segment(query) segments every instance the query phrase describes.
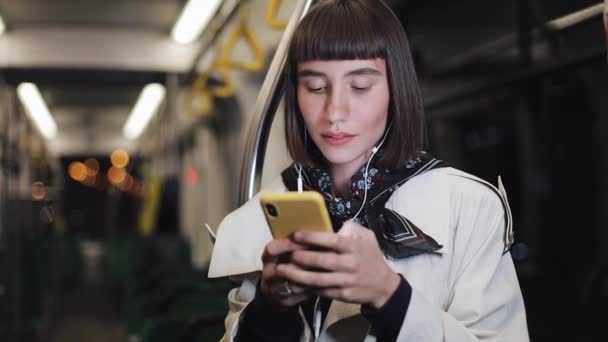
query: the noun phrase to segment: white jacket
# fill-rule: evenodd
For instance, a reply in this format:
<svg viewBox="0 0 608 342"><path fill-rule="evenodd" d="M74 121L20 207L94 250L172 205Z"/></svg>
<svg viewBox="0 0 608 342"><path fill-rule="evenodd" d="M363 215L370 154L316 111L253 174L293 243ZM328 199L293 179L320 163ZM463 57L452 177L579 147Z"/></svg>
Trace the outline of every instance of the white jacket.
<svg viewBox="0 0 608 342"><path fill-rule="evenodd" d="M399 333L398 341L449 341L486 341L524 342L529 340L524 305L513 263L509 253L504 254L505 221L510 212L504 210L501 200L487 183L454 168L440 168L425 173L410 180L393 193L385 206L406 217L443 246L437 253L419 255L400 260L386 260L391 268L405 277L413 288L411 301ZM244 278L241 287L232 290L228 296L230 311L226 319L226 334L222 341L232 341L236 335L240 314L254 297L259 272L262 268L261 255L266 243L272 239L260 205L259 194L242 207L227 216L220 225L209 269L209 277L238 276ZM360 306L333 300L318 341L375 341L375 337L369 335L369 325L360 313ZM265 191L287 191L279 178ZM303 319L305 328L300 341L313 341L311 331Z"/></svg>

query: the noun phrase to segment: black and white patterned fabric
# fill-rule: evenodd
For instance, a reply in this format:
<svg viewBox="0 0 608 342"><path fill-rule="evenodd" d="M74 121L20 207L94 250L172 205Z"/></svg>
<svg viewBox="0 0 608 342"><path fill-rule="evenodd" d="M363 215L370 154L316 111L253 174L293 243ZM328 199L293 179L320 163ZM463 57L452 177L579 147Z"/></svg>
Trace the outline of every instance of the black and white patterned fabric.
<svg viewBox="0 0 608 342"><path fill-rule="evenodd" d="M345 221L352 219L361 206L364 198L366 180L368 184L367 200L362 213L354 221L372 230L375 234L381 248L386 256L397 259L405 258L416 255L435 251L442 248L434 239L426 234L404 216L392 210L385 208L385 204L393 193L403 184L414 177L430 170L448 166L446 162L436 159L426 152L422 152L416 157L408 161L401 167L391 170L376 168L375 163L382 154L380 150L373 159L368 170L368 179L364 180L365 165L351 178L349 195L343 198L334 196L331 180L328 170L320 168L308 167L302 167L302 174L304 190L320 192L324 196L332 222L334 230L338 231ZM295 164L282 171L283 182L290 191L297 191L298 170Z"/></svg>

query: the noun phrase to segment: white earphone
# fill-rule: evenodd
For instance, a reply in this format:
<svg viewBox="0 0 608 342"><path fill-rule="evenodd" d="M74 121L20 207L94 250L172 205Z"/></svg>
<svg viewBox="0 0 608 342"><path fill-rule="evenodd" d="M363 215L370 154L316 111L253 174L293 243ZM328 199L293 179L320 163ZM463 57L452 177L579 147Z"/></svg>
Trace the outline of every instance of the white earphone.
<svg viewBox="0 0 608 342"><path fill-rule="evenodd" d="M380 143L372 148L372 152L366 164L366 167L364 173L364 180L365 184L364 189L364 197L361 205L359 209L356 214L352 217L352 221L356 219L362 211L365 206L367 198L368 186L369 183L368 178L368 171L370 163L374 156L379 150L379 149L384 143L392 126L392 120L388 126L386 131Z"/></svg>
<svg viewBox="0 0 608 342"><path fill-rule="evenodd" d="M366 164L366 167L364 173L365 186L364 189L364 197L361 206L358 211L353 217L352 220L355 220L362 211L365 205L367 199L368 185L368 171L370 163L374 156L379 150L384 143L392 126L392 120L389 124L383 137L379 144L375 146L371 149L371 154ZM315 332L315 341L318 337L320 332L321 322L321 312L318 307L320 297L318 297L315 303L314 312L314 320L313 324ZM298 174L297 184L298 192L303 192L303 185L302 172L303 168L301 164L298 163L294 165L296 167ZM306 130L305 132L305 138L306 136Z"/></svg>

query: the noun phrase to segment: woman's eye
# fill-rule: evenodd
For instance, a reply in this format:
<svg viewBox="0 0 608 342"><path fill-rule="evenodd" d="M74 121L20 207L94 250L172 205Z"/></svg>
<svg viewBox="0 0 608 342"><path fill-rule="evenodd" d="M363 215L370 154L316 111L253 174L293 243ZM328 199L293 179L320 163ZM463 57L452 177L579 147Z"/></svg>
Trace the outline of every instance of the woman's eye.
<svg viewBox="0 0 608 342"><path fill-rule="evenodd" d="M320 93L324 92L324 91L326 87L309 87L311 86L307 87L308 91L312 93Z"/></svg>
<svg viewBox="0 0 608 342"><path fill-rule="evenodd" d="M367 91L372 87L368 86L353 86L355 85L351 86L354 91L359 92L365 92Z"/></svg>

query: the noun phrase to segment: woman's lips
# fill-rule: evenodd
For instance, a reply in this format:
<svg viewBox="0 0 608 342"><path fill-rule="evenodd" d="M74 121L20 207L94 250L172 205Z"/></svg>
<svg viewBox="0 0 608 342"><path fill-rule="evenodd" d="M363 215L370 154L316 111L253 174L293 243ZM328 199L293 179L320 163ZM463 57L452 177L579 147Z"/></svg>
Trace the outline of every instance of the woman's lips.
<svg viewBox="0 0 608 342"><path fill-rule="evenodd" d="M346 144L352 140L356 135L345 133L327 133L321 135L324 141L330 145L337 146L343 145Z"/></svg>

